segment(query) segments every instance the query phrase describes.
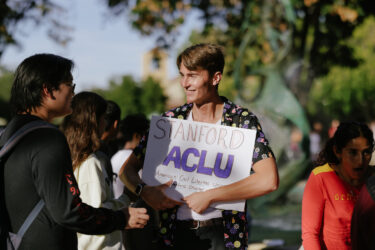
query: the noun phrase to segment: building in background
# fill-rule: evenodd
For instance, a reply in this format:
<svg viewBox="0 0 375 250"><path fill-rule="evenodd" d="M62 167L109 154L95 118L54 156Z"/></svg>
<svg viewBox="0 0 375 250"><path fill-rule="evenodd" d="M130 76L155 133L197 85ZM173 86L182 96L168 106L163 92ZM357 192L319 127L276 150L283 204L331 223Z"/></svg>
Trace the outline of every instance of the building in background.
<svg viewBox="0 0 375 250"><path fill-rule="evenodd" d="M167 65L168 55L163 49L155 48L143 55L142 76L143 81L149 77L151 77L159 82L163 90L168 99L166 105L168 109L176 107L181 105L185 103L185 97L184 92L180 85L179 81L179 77L177 76L172 79L168 78L168 70Z"/></svg>

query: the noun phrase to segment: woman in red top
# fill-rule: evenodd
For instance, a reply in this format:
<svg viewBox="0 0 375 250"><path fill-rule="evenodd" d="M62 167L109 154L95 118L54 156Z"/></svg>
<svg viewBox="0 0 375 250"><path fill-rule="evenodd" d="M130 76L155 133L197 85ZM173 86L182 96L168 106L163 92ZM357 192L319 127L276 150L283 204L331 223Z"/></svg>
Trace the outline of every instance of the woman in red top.
<svg viewBox="0 0 375 250"><path fill-rule="evenodd" d="M332 138L330 138L325 147L320 153L317 162L317 167L312 172L306 184L303 197L302 208L302 235L303 245L305 250L324 249L330 250L335 249L344 250L351 249L350 233L352 213L356 199L357 201L359 191L365 180L369 175L369 170L368 165L372 155L374 141L372 132L367 125L355 122L346 122L340 124Z"/></svg>

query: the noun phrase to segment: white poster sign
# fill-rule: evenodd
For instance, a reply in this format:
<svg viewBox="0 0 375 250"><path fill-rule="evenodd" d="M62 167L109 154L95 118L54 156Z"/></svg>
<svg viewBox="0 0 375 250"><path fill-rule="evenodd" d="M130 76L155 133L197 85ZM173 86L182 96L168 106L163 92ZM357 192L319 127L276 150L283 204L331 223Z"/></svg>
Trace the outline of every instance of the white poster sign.
<svg viewBox="0 0 375 250"><path fill-rule="evenodd" d="M192 193L206 190L225 185L231 184L249 176L251 168L253 151L256 135L256 130L246 129L177 119L158 116L153 116L151 121L146 153L142 176L145 183L149 185L159 185L172 179L174 182L172 186L166 190L166 194L173 199L180 201L182 197L188 196ZM217 208L244 211L245 200L239 201L226 202L212 204L211 206Z"/></svg>

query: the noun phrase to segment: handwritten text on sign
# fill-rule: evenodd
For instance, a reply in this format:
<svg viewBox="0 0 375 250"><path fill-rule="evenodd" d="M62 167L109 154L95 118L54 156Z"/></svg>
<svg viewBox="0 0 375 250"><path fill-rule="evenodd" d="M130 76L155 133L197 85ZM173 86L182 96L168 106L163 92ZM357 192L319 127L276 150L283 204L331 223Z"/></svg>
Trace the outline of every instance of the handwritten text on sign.
<svg viewBox="0 0 375 250"><path fill-rule="evenodd" d="M249 176L251 167L256 131L252 130L211 124L157 116L152 116L146 154L142 177L145 182L150 185L158 185L173 179L175 185L166 190L167 195L175 200L179 200L183 197L195 192L202 191L233 183ZM235 202L217 203L211 206L222 209L231 209L239 211L244 211L244 201L233 201Z"/></svg>

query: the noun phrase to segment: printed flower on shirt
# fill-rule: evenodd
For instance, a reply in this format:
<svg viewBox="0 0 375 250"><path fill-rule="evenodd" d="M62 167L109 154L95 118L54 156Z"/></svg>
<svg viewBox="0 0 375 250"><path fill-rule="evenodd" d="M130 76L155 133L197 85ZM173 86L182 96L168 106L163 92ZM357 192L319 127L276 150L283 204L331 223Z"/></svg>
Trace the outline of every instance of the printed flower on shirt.
<svg viewBox="0 0 375 250"><path fill-rule="evenodd" d="M239 241L235 241L234 243L234 247L237 248L238 248L242 245L241 244Z"/></svg>

